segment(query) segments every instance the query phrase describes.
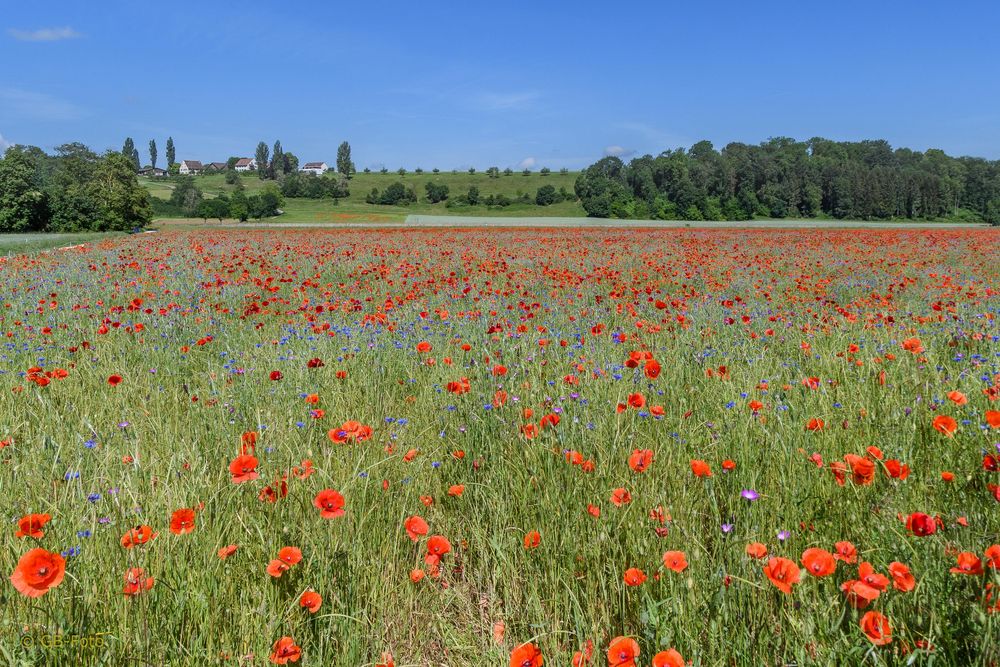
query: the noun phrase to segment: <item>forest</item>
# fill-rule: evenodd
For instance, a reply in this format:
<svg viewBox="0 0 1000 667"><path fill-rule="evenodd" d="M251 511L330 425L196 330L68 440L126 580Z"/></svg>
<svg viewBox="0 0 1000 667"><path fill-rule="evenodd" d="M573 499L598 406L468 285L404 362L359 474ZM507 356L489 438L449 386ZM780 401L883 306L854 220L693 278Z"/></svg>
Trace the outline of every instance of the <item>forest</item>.
<svg viewBox="0 0 1000 667"><path fill-rule="evenodd" d="M605 157L584 170L576 180L575 191L588 215L605 218L710 220L747 220L755 218L797 218L947 220L1000 224L1000 162L971 157L952 157L937 149L920 152L905 148L893 149L886 140L841 142L818 138L803 142L776 137L758 145L731 142L718 152L709 140L698 142L689 149L667 150L657 156L645 155L626 163L617 156Z"/></svg>

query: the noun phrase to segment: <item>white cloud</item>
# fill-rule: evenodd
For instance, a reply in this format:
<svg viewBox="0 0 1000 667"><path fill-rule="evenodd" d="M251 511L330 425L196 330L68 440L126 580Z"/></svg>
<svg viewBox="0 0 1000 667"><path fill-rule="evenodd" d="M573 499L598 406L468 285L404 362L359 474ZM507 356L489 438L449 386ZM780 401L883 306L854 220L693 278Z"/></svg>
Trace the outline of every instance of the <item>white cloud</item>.
<svg viewBox="0 0 1000 667"><path fill-rule="evenodd" d="M45 28L34 30L21 30L12 28L7 31L13 38L20 41L35 42L51 42L78 38L83 36L71 27L65 26L66 27Z"/></svg>
<svg viewBox="0 0 1000 667"><path fill-rule="evenodd" d="M538 93L531 92L518 92L506 93L484 92L476 95L472 99L472 104L478 108L485 110L492 111L518 110L530 107L539 97Z"/></svg>
<svg viewBox="0 0 1000 667"><path fill-rule="evenodd" d="M534 167L537 163L536 158L532 157L527 157L518 163L518 168L523 169L530 169Z"/></svg>
<svg viewBox="0 0 1000 667"><path fill-rule="evenodd" d="M0 103L9 111L20 116L38 118L46 120L70 120L78 118L82 115L82 111L75 105L43 93L39 93L13 88L0 88Z"/></svg>
<svg viewBox="0 0 1000 667"><path fill-rule="evenodd" d="M619 145L613 145L605 147L604 151L604 156L629 157L635 154L635 151L631 149L627 149Z"/></svg>
<svg viewBox="0 0 1000 667"><path fill-rule="evenodd" d="M7 140L5 138L1 133L0 135L0 153L4 152L5 150L13 144Z"/></svg>

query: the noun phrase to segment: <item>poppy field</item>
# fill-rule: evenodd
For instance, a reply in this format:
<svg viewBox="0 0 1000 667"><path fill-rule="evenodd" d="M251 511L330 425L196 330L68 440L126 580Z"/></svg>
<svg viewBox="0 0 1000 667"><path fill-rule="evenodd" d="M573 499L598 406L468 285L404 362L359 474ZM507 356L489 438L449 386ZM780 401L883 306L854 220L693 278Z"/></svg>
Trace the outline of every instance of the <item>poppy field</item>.
<svg viewBox="0 0 1000 667"><path fill-rule="evenodd" d="M611 229L371 230L173 231L111 239L51 253L0 258L0 489L5 523L0 534L0 662L10 664L655 666L708 665L997 665L1000 655L1000 237L993 230L615 230Z"/></svg>

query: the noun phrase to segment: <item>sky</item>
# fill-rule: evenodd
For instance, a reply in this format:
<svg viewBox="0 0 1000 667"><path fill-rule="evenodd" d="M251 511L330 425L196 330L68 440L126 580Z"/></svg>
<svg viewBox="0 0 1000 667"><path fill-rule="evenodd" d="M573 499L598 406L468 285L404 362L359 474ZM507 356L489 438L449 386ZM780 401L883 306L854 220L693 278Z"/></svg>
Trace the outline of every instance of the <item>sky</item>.
<svg viewBox="0 0 1000 667"><path fill-rule="evenodd" d="M120 148L126 136L133 137L146 165L148 140L156 138L162 167L167 136L173 136L179 160L225 161L229 156L252 156L258 141L279 141L302 161L335 161L337 144L349 140L357 168L582 168L605 155L653 155L707 138L719 148L732 141L757 143L776 136L854 140L882 138L897 146L1000 159L1000 2L906 0L759 2L748 1L506 2L223 2L176 0L165 2L47 0L6 4L0 11L0 149L15 142L45 148L79 140L98 150Z"/></svg>

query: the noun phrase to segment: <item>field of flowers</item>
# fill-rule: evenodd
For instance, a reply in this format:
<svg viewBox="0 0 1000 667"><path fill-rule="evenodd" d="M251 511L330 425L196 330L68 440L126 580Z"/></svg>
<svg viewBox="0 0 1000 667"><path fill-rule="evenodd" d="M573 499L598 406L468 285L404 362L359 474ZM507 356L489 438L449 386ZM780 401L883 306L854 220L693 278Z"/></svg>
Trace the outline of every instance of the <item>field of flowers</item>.
<svg viewBox="0 0 1000 667"><path fill-rule="evenodd" d="M575 665L579 666L999 664L1000 658L1000 237L994 231L534 230L312 230L166 232L116 239L47 254L0 259L0 488L5 522L0 537L0 664L256 665Z"/></svg>

